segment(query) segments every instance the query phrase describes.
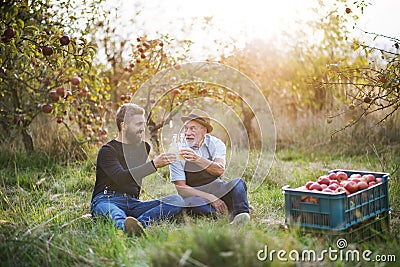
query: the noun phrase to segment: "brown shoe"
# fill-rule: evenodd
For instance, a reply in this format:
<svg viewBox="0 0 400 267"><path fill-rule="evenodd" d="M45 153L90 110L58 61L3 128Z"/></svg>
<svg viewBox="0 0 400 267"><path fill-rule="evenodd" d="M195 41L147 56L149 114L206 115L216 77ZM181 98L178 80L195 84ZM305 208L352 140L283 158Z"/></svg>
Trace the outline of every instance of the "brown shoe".
<svg viewBox="0 0 400 267"><path fill-rule="evenodd" d="M136 218L132 217L127 217L124 222L125 231L127 235L131 237L133 234L138 237L139 237L146 234L142 225Z"/></svg>

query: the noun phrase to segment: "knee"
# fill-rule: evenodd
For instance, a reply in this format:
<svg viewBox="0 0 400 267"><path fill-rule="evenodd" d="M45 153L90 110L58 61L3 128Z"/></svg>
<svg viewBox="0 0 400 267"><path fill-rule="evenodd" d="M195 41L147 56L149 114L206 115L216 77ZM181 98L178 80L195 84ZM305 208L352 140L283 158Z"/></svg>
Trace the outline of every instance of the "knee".
<svg viewBox="0 0 400 267"><path fill-rule="evenodd" d="M168 196L164 198L163 197L163 202L170 205L179 207L183 207L185 205L185 201L184 200L180 195L176 194Z"/></svg>
<svg viewBox="0 0 400 267"><path fill-rule="evenodd" d="M247 191L247 187L246 183L243 178L236 178L234 179L233 180L234 186L236 189L243 190Z"/></svg>
<svg viewBox="0 0 400 267"><path fill-rule="evenodd" d="M186 207L193 207L202 206L210 203L205 199L204 199L198 196L191 196L193 197L188 197L184 199L184 203Z"/></svg>

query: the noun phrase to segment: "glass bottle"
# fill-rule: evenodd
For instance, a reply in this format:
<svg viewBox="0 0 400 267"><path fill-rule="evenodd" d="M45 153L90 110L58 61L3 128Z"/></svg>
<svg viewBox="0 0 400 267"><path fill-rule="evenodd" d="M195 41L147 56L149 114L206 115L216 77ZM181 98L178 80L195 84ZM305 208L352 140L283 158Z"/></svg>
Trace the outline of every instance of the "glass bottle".
<svg viewBox="0 0 400 267"><path fill-rule="evenodd" d="M172 141L169 146L168 153L172 153L176 154L177 158L178 157L178 153L179 151L177 139L177 134L173 134L172 139Z"/></svg>
<svg viewBox="0 0 400 267"><path fill-rule="evenodd" d="M178 150L179 150L186 147L185 139L185 135L184 133L180 133L178 146ZM184 159L178 152L178 160L184 160Z"/></svg>

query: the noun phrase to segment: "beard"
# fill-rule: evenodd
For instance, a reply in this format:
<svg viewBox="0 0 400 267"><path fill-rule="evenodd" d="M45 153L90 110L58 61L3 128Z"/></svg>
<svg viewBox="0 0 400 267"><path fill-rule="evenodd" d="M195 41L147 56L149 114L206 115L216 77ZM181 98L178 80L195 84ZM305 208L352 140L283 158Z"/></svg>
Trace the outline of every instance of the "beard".
<svg viewBox="0 0 400 267"><path fill-rule="evenodd" d="M186 142L186 144L190 147L197 147L199 144L198 145L199 141L198 143L197 138L190 136L192 137L187 137L185 138Z"/></svg>
<svg viewBox="0 0 400 267"><path fill-rule="evenodd" d="M144 131L141 130L137 131L133 131L129 129L127 129L124 133L124 134L123 138L131 144L139 144L143 139Z"/></svg>

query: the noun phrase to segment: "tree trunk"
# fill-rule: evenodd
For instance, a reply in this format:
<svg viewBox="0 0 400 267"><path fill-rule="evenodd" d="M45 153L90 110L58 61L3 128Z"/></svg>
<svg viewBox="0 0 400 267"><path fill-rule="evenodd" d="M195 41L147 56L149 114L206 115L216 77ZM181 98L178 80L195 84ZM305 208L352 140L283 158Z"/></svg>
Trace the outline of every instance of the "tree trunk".
<svg viewBox="0 0 400 267"><path fill-rule="evenodd" d="M21 133L23 142L26 152L30 153L33 152L34 149L32 137L29 132L25 129L23 129Z"/></svg>
<svg viewBox="0 0 400 267"><path fill-rule="evenodd" d="M160 150L160 143L158 137L159 127L157 127L155 123L151 118L149 121L148 119L147 127L149 131L151 144L152 144L152 148L157 155L159 154Z"/></svg>
<svg viewBox="0 0 400 267"><path fill-rule="evenodd" d="M252 122L255 116L253 112L251 111L243 110L243 119L244 127L245 127L248 134L249 141L249 145L251 149L256 149L261 147L261 141L259 135L256 133L252 124Z"/></svg>

